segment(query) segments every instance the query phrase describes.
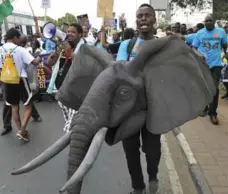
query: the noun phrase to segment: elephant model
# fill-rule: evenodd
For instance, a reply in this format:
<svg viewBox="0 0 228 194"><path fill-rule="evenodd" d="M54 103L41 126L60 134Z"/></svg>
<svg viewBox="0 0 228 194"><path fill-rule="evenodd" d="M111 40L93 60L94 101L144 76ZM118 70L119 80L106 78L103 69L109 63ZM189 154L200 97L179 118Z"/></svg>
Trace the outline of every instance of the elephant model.
<svg viewBox="0 0 228 194"><path fill-rule="evenodd" d="M31 171L49 160L56 155L67 146L70 145L68 164L68 182L59 192L67 191L70 194L80 194L83 178L92 166L104 140L108 145L113 145L128 137L137 133L144 124L151 133L158 134L162 134L166 133L190 120L195 119L213 99L216 91L215 86L208 67L203 57L192 50L176 35L172 35L158 39L150 40L143 42L137 56L133 60L128 62L124 61L117 62L111 59L109 54L99 50L93 46L82 45L74 63L67 75L62 86L57 95L57 99L62 102L65 106L78 110L72 121L71 131L65 135L43 153L25 166L11 173L14 175L25 173Z"/></svg>

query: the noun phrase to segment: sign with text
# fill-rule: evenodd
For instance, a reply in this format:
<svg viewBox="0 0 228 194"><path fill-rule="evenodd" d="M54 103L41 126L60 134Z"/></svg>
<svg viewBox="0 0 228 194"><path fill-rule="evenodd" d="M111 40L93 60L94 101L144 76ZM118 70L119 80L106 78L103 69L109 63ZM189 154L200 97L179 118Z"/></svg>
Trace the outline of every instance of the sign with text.
<svg viewBox="0 0 228 194"><path fill-rule="evenodd" d="M51 8L51 0L41 0L41 8L47 9L45 8Z"/></svg>
<svg viewBox="0 0 228 194"><path fill-rule="evenodd" d="M113 17L113 10L114 0L98 0L97 12L97 16L100 17L108 19L110 18L111 20Z"/></svg>
<svg viewBox="0 0 228 194"><path fill-rule="evenodd" d="M46 88L46 77L44 69L41 65L40 67L39 67L35 70L37 70L37 76L40 90L41 89Z"/></svg>

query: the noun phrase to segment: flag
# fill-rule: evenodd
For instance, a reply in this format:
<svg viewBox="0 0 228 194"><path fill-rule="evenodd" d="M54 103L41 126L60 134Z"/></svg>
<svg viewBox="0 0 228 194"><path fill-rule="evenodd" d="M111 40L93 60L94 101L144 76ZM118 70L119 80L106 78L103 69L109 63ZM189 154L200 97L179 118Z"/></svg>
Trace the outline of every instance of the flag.
<svg viewBox="0 0 228 194"><path fill-rule="evenodd" d="M3 23L4 17L6 17L12 14L14 8L13 7L10 1L11 0L4 0L0 5L0 23Z"/></svg>

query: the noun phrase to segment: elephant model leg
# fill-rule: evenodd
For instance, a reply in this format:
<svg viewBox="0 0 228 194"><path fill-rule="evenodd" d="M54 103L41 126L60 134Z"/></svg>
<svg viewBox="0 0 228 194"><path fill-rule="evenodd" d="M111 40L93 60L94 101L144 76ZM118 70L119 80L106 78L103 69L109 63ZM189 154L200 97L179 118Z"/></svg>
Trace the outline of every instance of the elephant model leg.
<svg viewBox="0 0 228 194"><path fill-rule="evenodd" d="M140 132L138 132L138 133L124 140L123 141L123 146L125 153L127 161L128 169L131 177L132 185L133 189L136 191L143 191L139 194L143 193L144 188L145 190L145 185L144 181L143 176L141 165L140 156L140 150L139 150L141 145L140 142Z"/></svg>
<svg viewBox="0 0 228 194"><path fill-rule="evenodd" d="M160 138L161 140L161 135L157 135L153 134L147 130L145 126L144 127L142 130L143 151L144 152L146 156L147 166L147 171L149 176L149 180L150 194L156 194L158 191L159 187L157 177L161 155L161 143Z"/></svg>

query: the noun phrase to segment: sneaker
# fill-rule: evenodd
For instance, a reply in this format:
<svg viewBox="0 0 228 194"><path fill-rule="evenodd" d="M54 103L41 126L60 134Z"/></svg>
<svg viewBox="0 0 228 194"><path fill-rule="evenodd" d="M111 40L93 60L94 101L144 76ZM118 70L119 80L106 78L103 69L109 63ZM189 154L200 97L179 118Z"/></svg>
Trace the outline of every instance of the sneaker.
<svg viewBox="0 0 228 194"><path fill-rule="evenodd" d="M210 116L210 120L212 124L217 125L219 124L219 120L218 120L217 116Z"/></svg>
<svg viewBox="0 0 228 194"><path fill-rule="evenodd" d="M146 194L145 189L141 190L135 190L129 194Z"/></svg>
<svg viewBox="0 0 228 194"><path fill-rule="evenodd" d="M16 135L19 140L24 140L22 141L28 142L29 140L29 134L27 130L23 131L19 130L21 131L18 131L17 135Z"/></svg>
<svg viewBox="0 0 228 194"><path fill-rule="evenodd" d="M159 182L157 181L151 181L149 184L149 194L158 194L159 192Z"/></svg>

